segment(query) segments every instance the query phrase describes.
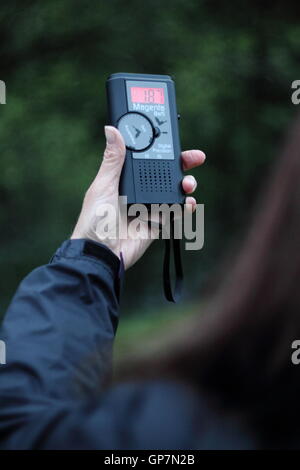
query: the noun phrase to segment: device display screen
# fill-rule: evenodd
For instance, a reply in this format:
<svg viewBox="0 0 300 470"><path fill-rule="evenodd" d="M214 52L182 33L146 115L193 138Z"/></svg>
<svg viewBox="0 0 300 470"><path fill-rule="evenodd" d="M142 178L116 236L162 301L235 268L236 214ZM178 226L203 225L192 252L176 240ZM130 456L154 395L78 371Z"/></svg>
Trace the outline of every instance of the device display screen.
<svg viewBox="0 0 300 470"><path fill-rule="evenodd" d="M164 93L164 89L162 88L155 87L151 88L145 87L131 87L130 92L131 90L131 101L134 103L145 103L164 104L165 102Z"/></svg>
<svg viewBox="0 0 300 470"><path fill-rule="evenodd" d="M154 140L152 145L144 151L139 150L138 152L132 151L132 158L137 159L174 160L173 140L167 83L161 81L141 80L127 80L126 84L128 111L139 113L141 116L133 114L129 114L125 122L123 122L124 127L124 131L127 135L131 145L137 149L144 146L151 141L153 136L151 126L144 120L142 115L149 119L157 135Z"/></svg>
<svg viewBox="0 0 300 470"><path fill-rule="evenodd" d="M132 151L132 158L159 160L174 160L173 140L172 131L167 84L165 82L146 80L126 80L127 99L128 111L134 111L139 114L128 115L126 122L122 122L126 128L124 131L130 140L130 144L138 149L150 142L153 137L151 125L147 126L147 121L143 118L143 114L152 124L153 128L157 134L151 146L143 151L139 150L138 152Z"/></svg>

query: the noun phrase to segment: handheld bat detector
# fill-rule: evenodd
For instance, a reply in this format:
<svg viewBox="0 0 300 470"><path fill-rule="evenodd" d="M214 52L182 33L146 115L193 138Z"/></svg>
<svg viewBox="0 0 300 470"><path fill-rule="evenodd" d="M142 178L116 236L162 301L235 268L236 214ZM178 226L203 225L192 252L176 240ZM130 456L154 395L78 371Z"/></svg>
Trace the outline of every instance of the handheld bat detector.
<svg viewBox="0 0 300 470"><path fill-rule="evenodd" d="M106 82L109 119L110 124L118 128L124 139L126 147L126 156L120 182L120 195L127 196L128 204L137 203L149 204L154 203L183 204L184 198L181 184L182 178L182 171L180 157L181 153L178 126L178 116L176 107L175 88L174 83L170 76L164 75L155 75L120 73L115 73L110 76Z"/></svg>
<svg viewBox="0 0 300 470"><path fill-rule="evenodd" d="M120 181L119 192L121 196L127 196L127 204L184 204L184 196L182 185L181 149L180 144L174 82L169 75L157 75L122 73L114 73L106 81L109 120L111 125L118 128L124 139L126 147L126 156ZM183 278L180 250L180 240L174 238L174 219L170 226L170 238L166 239L163 269L163 278L164 292L167 300L175 302L180 298ZM170 265L172 244L173 248L176 281L174 291L171 285Z"/></svg>

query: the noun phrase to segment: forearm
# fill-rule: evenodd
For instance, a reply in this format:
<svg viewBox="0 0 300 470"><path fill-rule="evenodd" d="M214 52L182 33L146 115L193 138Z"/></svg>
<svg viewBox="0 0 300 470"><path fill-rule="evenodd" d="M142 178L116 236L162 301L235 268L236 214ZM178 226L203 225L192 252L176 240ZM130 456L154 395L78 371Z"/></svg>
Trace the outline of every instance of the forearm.
<svg viewBox="0 0 300 470"><path fill-rule="evenodd" d="M102 386L110 371L112 345L118 321L119 295L119 280L120 263L117 257L106 247L82 240L67 240L59 249L48 265L36 269L23 280L12 301L4 320L1 336L6 342L7 352L7 365L1 368L0 394L12 394L21 393L32 398L33 392L45 397L68 400L93 391Z"/></svg>

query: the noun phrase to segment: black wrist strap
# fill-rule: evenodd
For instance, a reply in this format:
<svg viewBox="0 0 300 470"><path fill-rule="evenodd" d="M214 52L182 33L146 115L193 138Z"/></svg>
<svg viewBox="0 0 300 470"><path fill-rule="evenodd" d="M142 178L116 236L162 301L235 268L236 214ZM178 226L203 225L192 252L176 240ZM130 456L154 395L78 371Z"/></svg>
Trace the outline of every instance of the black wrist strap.
<svg viewBox="0 0 300 470"><path fill-rule="evenodd" d="M164 293L167 300L175 303L179 301L181 297L183 284L183 272L181 256L181 239L174 239L174 218L170 222L170 238L165 238L165 250L163 268L163 281ZM172 288L171 275L171 266L172 246L173 248L174 261L175 275L175 282L174 289Z"/></svg>
<svg viewBox="0 0 300 470"><path fill-rule="evenodd" d="M168 301L176 303L180 300L182 294L183 282L183 270L181 256L181 240L174 237L174 226L175 222L173 216L170 221L170 232L165 239L165 249L163 267L163 287L165 296ZM171 275L171 269L172 247L173 249L174 260L175 276L175 282L174 289L172 288ZM164 229L164 226L160 223L157 223L161 233ZM152 222L148 220L148 225L150 229L152 225Z"/></svg>

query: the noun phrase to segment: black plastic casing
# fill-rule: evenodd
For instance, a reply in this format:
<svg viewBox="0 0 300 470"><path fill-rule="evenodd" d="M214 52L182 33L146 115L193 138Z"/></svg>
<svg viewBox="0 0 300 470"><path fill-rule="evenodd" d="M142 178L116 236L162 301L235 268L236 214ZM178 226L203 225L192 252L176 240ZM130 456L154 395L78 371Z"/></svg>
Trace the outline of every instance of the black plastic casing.
<svg viewBox="0 0 300 470"><path fill-rule="evenodd" d="M176 104L175 89L174 82L170 76L166 75L137 74L129 73L115 73L108 78L106 83L109 124L117 127L117 123L120 117L128 112L126 84L127 80L142 81L164 82L167 86L174 154L174 159L146 159L132 158L132 152L127 149L125 161L120 181L119 194L127 197L128 204L140 203L145 204L160 204L164 203L171 204L175 203L184 204L184 194L182 188L182 180L183 176L181 160L181 151L178 124L178 116Z"/></svg>

